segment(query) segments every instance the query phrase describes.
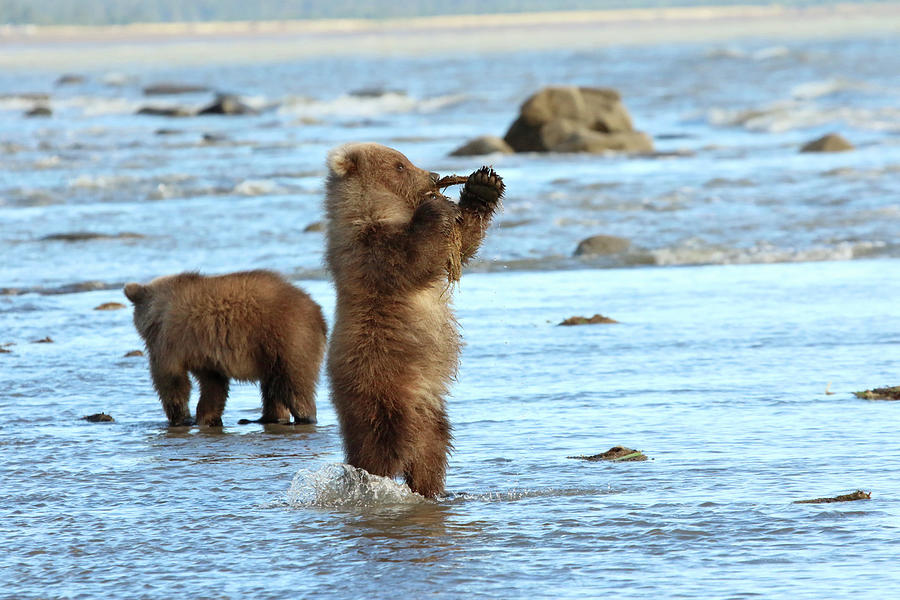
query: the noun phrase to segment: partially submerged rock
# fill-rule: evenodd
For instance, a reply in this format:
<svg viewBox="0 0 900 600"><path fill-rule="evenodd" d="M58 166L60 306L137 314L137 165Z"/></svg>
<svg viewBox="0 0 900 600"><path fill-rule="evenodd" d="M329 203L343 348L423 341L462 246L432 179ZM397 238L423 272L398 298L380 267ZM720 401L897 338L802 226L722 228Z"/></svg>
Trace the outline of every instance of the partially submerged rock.
<svg viewBox="0 0 900 600"><path fill-rule="evenodd" d="M55 85L59 86L66 85L82 84L86 81L86 77L82 75L78 74L63 74L56 80Z"/></svg>
<svg viewBox="0 0 900 600"><path fill-rule="evenodd" d="M240 97L232 94L220 94L213 102L199 111L197 115L251 115L258 114L258 111L242 101Z"/></svg>
<svg viewBox="0 0 900 600"><path fill-rule="evenodd" d="M113 310L118 310L126 308L124 304L117 302L105 302L95 307L94 310L102 311Z"/></svg>
<svg viewBox="0 0 900 600"><path fill-rule="evenodd" d="M894 386L892 387L874 388L870 390L866 390L859 392L854 392L855 396L862 399L877 400L900 400L900 386Z"/></svg>
<svg viewBox="0 0 900 600"><path fill-rule="evenodd" d="M194 112L190 109L183 107L146 106L139 109L136 114L141 115L159 116L168 117L186 117L193 116Z"/></svg>
<svg viewBox="0 0 900 600"><path fill-rule="evenodd" d="M503 139L515 152L581 152L598 153L610 151L625 152L651 152L653 148L652 140L645 134L634 130L630 116L622 103L620 94L614 89L567 86L552 86L543 88L526 100L521 107L519 116L510 127Z"/></svg>
<svg viewBox="0 0 900 600"><path fill-rule="evenodd" d="M318 221L311 223L304 228L302 231L306 233L311 232L320 232L325 230L325 225L323 221Z"/></svg>
<svg viewBox="0 0 900 600"><path fill-rule="evenodd" d="M595 235L582 240L578 245L574 253L575 256L601 255L615 254L626 251L630 246L631 243L629 239L608 235Z"/></svg>
<svg viewBox="0 0 900 600"><path fill-rule="evenodd" d="M25 113L25 117L48 117L53 115L51 108L45 105L37 105Z"/></svg>
<svg viewBox="0 0 900 600"><path fill-rule="evenodd" d="M834 497L826 497L807 500L794 501L794 503L824 503L845 502L861 500L867 500L871 499L871 492L867 492L862 490L857 490L849 494L841 495Z"/></svg>
<svg viewBox="0 0 900 600"><path fill-rule="evenodd" d="M567 457L567 458L583 460L595 462L598 461L623 462L634 461L645 461L649 458L641 451L632 449L622 446L614 446L609 450L599 454L587 456L585 455Z"/></svg>
<svg viewBox="0 0 900 600"><path fill-rule="evenodd" d="M94 423L101 422L114 422L114 418L110 415L102 412L82 417L82 421L83 420Z"/></svg>
<svg viewBox="0 0 900 600"><path fill-rule="evenodd" d="M209 91L208 87L203 85L176 83L170 83L164 82L147 85L143 89L144 95L174 95L183 94L200 93Z"/></svg>
<svg viewBox="0 0 900 600"><path fill-rule="evenodd" d="M557 325L561 326L567 326L591 324L614 324L619 322L615 320L598 313L589 318L581 316L573 316L564 320Z"/></svg>
<svg viewBox="0 0 900 600"><path fill-rule="evenodd" d="M494 136L483 136L473 139L451 152L449 156L474 156L492 154L496 153L509 154L514 152L511 146L501 138Z"/></svg>
<svg viewBox="0 0 900 600"><path fill-rule="evenodd" d="M139 357L144 356L144 355L143 351L139 350L133 350L128 352L123 356L126 357Z"/></svg>
<svg viewBox="0 0 900 600"><path fill-rule="evenodd" d="M49 336L47 336L41 339L33 340L32 343L54 343L54 340Z"/></svg>
<svg viewBox="0 0 900 600"><path fill-rule="evenodd" d="M806 153L811 152L840 152L853 150L854 146L844 138L838 134L831 133L809 142L800 148L800 152Z"/></svg>
<svg viewBox="0 0 900 600"><path fill-rule="evenodd" d="M102 239L139 239L144 237L143 235L131 232L122 232L115 234L109 234L85 231L78 231L74 232L58 233L44 236L40 238L40 241L56 241L75 242Z"/></svg>

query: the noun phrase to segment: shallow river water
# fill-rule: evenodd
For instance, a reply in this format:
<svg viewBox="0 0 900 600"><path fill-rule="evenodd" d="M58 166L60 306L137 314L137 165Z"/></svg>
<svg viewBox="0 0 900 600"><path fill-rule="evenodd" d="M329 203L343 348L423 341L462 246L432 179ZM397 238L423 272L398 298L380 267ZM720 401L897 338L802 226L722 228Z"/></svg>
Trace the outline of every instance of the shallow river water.
<svg viewBox="0 0 900 600"><path fill-rule="evenodd" d="M897 403L856 399L852 391L898 383L900 226L896 38L703 44L453 58L318 59L296 62L87 73L86 83L54 88L55 72L0 73L0 283L0 429L0 598L94 598L484 597L753 598L892 597L900 587L896 541L900 534L900 457L896 443ZM371 139L397 147L423 168L465 174L488 161L505 177L509 192L478 260L456 288L457 312L466 344L448 408L456 437L444 500L428 503L394 481L375 479L343 465L338 427L323 379L316 426L236 425L260 413L256 385L234 385L220 432L167 427L143 358L124 355L141 347L128 310L94 311L103 302L125 302L120 284L191 268L213 273L261 267L279 270L307 289L331 319L334 297L322 267L322 233L302 231L320 218L326 149L353 139ZM475 134L502 134L526 96L547 83L610 85L621 90L638 128L649 132L668 157L503 156L449 159L448 152ZM157 101L141 97L140 85L162 80L198 82L243 93L264 110L260 116L164 118L133 115L145 104L204 104L208 93ZM633 245L618 256L572 258L578 240L598 232L626 237ZM801 142L837 129L859 146L855 152L831 155L797 154ZM603 452L618 443L645 451L648 462L594 463L568 457ZM24 92L48 92L54 116L26 120ZM794 500L871 490L872 500L837 504L793 504ZM601 312L619 324L558 328L562 319ZM47 235L80 232L105 235L76 241L44 240ZM102 411L114 415L113 423L87 423L80 417ZM350 95L351 90L387 87L380 95Z"/></svg>

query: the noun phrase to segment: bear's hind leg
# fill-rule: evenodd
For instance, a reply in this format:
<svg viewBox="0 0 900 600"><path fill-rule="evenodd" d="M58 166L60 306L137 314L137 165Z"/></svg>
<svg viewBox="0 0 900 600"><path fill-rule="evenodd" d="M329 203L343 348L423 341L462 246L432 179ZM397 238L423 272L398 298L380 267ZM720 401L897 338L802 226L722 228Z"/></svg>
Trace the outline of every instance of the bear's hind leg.
<svg viewBox="0 0 900 600"><path fill-rule="evenodd" d="M448 455L451 448L450 426L445 416L439 416L435 422L425 426L420 433L422 438L405 469L405 480L409 488L427 498L436 498L443 494Z"/></svg>
<svg viewBox="0 0 900 600"><path fill-rule="evenodd" d="M167 373L151 367L151 376L168 419L170 425L175 426L188 425L192 424L189 408L189 402L191 386L190 380L186 372L178 373Z"/></svg>
<svg viewBox="0 0 900 600"><path fill-rule="evenodd" d="M261 382L261 387L263 399L263 414L259 422L281 422L290 421L290 416L293 416L295 424L312 424L316 422L315 387L318 372L305 363L302 367L291 369L280 360L271 374Z"/></svg>
<svg viewBox="0 0 900 600"><path fill-rule="evenodd" d="M200 386L200 397L196 411L196 420L198 425L202 427L223 427L222 417L227 399L229 387L229 379L217 371L203 370L194 372Z"/></svg>

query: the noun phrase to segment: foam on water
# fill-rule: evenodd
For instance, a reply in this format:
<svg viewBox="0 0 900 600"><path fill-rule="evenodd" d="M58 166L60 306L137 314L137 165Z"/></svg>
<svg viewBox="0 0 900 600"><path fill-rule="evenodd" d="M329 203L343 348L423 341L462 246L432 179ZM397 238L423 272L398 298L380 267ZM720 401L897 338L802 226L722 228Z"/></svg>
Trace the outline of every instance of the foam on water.
<svg viewBox="0 0 900 600"><path fill-rule="evenodd" d="M286 97L279 112L299 117L317 118L350 116L355 117L377 117L383 115L407 113L431 113L464 101L466 96L462 94L453 94L421 99L398 92L389 92L373 96L342 95L332 100L325 101L301 97Z"/></svg>
<svg viewBox="0 0 900 600"><path fill-rule="evenodd" d="M389 478L370 474L366 471L343 463L333 463L316 470L301 469L294 477L288 492L288 504L292 507L364 508L402 504L416 504L428 502L426 498L414 492L407 486Z"/></svg>

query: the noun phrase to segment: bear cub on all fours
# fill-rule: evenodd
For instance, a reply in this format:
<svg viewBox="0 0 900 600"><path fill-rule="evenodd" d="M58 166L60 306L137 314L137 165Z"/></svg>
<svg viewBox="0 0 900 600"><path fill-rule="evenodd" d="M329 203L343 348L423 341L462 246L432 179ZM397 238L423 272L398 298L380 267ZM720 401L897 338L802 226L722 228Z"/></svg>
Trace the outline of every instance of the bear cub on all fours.
<svg viewBox="0 0 900 600"><path fill-rule="evenodd" d="M430 498L442 494L452 435L444 401L456 372L461 342L450 304L450 284L459 276L459 268L477 252L504 191L502 179L486 166L469 175L457 204L440 194L438 175L416 167L399 151L373 143L352 143L338 147L329 154L326 188L327 238L326 260L337 290L336 318L329 346L327 369L348 463L378 476L403 476L412 490Z"/></svg>
<svg viewBox="0 0 900 600"><path fill-rule="evenodd" d="M262 397L262 417L254 422L266 423L285 422L312 423L316 421L315 390L327 338L327 328L320 307L304 292L271 271L257 270L216 276L185 273L157 278L148 284L128 283L123 291L134 305L134 323L147 348L152 379L170 424L221 427L230 379L260 382ZM198 380L200 389L195 422L191 420L189 406L191 385L189 371Z"/></svg>

